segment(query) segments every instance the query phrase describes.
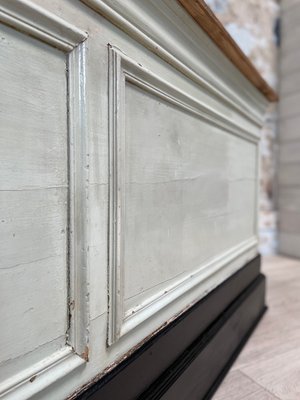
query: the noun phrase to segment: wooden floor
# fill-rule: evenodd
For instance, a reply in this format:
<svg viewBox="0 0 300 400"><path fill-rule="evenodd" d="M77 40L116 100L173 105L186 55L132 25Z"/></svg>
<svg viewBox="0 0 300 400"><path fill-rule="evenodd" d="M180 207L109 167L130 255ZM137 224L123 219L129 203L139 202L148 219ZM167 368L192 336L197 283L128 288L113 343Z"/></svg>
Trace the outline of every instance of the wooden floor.
<svg viewBox="0 0 300 400"><path fill-rule="evenodd" d="M268 310L230 371L213 398L215 400L300 400L300 261L276 256L265 258L263 262L263 271L267 277L268 290L267 297Z"/></svg>

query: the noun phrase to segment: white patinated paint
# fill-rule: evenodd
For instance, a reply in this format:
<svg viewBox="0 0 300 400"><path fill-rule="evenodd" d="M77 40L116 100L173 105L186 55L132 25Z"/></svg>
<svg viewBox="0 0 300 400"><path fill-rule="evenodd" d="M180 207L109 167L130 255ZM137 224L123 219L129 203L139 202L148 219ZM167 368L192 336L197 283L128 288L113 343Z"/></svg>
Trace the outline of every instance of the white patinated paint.
<svg viewBox="0 0 300 400"><path fill-rule="evenodd" d="M0 340L5 346L1 356L0 373L4 380L0 387L0 397L6 399L63 399L123 357L146 338L208 293L257 254L257 191L258 186L257 149L266 100L225 57L176 1L112 1L88 0L81 2L35 0L34 4L24 0L14 0L0 5L1 41L1 154L0 209L4 217L1 226L1 270L6 282L2 294L1 318L5 320L5 327L0 333Z"/></svg>
<svg viewBox="0 0 300 400"><path fill-rule="evenodd" d="M207 275L217 272L214 259L246 240L246 244L232 253L232 258L237 257L249 247L255 246L256 224L256 191L257 137L235 125L188 94L177 89L116 50L110 47L110 152L111 156L110 213L110 334L109 339L111 343L130 329L143 322L160 309L197 286L203 279L203 270L211 271Z"/></svg>
<svg viewBox="0 0 300 400"><path fill-rule="evenodd" d="M27 1L11 1L0 4L0 21L10 26L1 25L1 104L1 165L2 177L0 186L1 240L1 290L2 318L0 361L1 374L0 397L11 398L30 398L50 382L56 380L58 372L66 374L84 362L75 352L85 359L87 338L84 332L87 328L86 287L82 269L86 269L83 260L84 251L82 247L85 225L82 186L81 182L85 165L81 153L84 149L80 135L84 134L81 114L82 110L83 72L82 68L83 46L79 43L86 39L86 34L78 29ZM77 303L72 308L72 318L69 322L69 305L74 297L75 291ZM44 374L50 367L52 375ZM36 378L39 384L31 385Z"/></svg>

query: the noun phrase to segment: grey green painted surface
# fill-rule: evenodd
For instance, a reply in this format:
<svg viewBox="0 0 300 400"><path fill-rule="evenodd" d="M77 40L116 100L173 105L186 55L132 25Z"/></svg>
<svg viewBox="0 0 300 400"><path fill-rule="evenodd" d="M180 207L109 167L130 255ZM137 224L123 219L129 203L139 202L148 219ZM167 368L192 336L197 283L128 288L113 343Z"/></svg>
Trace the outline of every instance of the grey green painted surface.
<svg viewBox="0 0 300 400"><path fill-rule="evenodd" d="M278 50L276 44L277 39L274 31L276 20L279 15L279 4L277 0L207 0L207 2L244 52L251 60L260 73L273 88L277 89L277 66ZM277 105L270 105L265 115L265 122L261 132L261 139L260 200L259 225L260 251L263 254L271 254L277 251L277 223L276 196L275 170L276 166L277 116Z"/></svg>

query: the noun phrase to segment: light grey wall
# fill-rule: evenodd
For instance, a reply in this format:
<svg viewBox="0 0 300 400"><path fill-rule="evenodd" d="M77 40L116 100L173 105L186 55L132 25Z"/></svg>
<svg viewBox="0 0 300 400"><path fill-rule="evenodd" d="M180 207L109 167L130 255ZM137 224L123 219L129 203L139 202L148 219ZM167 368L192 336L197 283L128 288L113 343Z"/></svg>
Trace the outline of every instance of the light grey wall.
<svg viewBox="0 0 300 400"><path fill-rule="evenodd" d="M284 0L282 4L281 30L282 34L279 75L280 77L280 103L279 112L280 118L279 141L278 170L278 196L279 218L279 252L291 256L300 257L300 128L300 57L299 52L300 30L300 1Z"/></svg>

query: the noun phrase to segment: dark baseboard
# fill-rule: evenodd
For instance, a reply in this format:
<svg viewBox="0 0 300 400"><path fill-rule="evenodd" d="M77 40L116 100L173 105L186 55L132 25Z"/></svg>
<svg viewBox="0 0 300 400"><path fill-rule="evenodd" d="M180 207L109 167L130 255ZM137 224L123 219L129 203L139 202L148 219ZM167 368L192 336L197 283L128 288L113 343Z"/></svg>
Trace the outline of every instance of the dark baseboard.
<svg viewBox="0 0 300 400"><path fill-rule="evenodd" d="M260 272L260 258L259 255L165 328L112 371L90 387L77 398L81 400L135 400L154 400L158 399L171 400L189 400L210 399L266 309L265 302L265 278Z"/></svg>

